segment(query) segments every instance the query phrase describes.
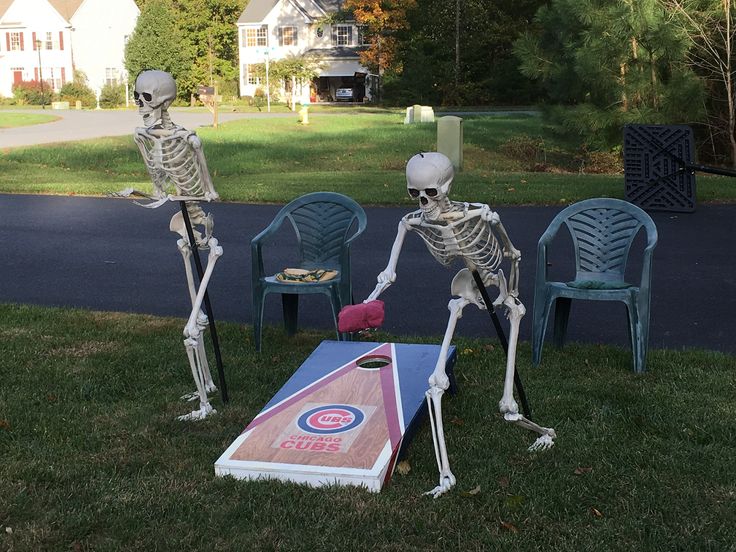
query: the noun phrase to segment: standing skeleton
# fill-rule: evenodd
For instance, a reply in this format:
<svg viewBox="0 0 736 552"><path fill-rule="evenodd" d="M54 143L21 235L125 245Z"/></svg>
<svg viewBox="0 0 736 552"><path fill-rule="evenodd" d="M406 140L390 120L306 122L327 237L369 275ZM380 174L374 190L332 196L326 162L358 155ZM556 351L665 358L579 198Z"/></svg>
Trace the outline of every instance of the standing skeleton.
<svg viewBox="0 0 736 552"><path fill-rule="evenodd" d="M429 389L426 394L436 457L440 473L439 485L427 493L437 498L454 486L456 479L450 469L444 434L441 406L442 396L450 385L445 369L447 354L457 322L465 306L472 303L480 309L487 309L471 271L477 271L484 285L498 287L499 295L490 307L494 309L503 306L510 323L507 361L503 392L499 408L505 420L541 434L528 450L538 450L551 447L556 436L553 429L540 426L521 415L513 394L516 349L520 322L526 310L518 298L518 286L520 251L514 248L498 215L486 204L454 202L448 196L454 175L454 171L450 160L439 152L417 154L409 160L406 169L407 185L410 196L419 200L420 209L406 215L401 219L387 266L378 276L377 286L366 301L375 299L395 281L398 260L406 233L413 230L421 237L433 257L444 266L458 258L466 265L454 278L450 290L453 296L448 305L450 315L436 366L429 380ZM512 262L508 281L499 266L505 258Z"/></svg>
<svg viewBox="0 0 736 552"><path fill-rule="evenodd" d="M195 245L190 242L182 212L175 213L170 221L169 229L179 235L177 246L183 258L192 309L184 330L184 343L197 391L181 397L187 400L199 400L199 409L177 418L181 420L200 420L216 412L208 401L208 394L217 390L212 380L204 346L203 334L209 323L202 309L207 287L216 263L223 251L212 234L213 222L211 214L206 214L197 202L218 200L219 196L213 187L200 141L195 133L173 123L167 110L176 96L176 83L169 73L152 70L142 72L136 80L134 97L145 126L135 129L134 139L140 150L153 183L154 194L150 195L128 188L116 195L125 196L133 195L151 199L150 203L140 205L149 208L156 208L170 201L183 201L192 224ZM206 269L197 289L192 268L193 247L209 251ZM201 228L201 232L193 228Z"/></svg>

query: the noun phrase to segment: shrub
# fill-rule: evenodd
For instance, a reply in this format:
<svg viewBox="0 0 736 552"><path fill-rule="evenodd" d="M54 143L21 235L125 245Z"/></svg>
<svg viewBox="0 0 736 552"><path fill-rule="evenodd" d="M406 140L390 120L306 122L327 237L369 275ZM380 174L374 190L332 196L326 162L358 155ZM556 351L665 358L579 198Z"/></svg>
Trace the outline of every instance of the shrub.
<svg viewBox="0 0 736 552"><path fill-rule="evenodd" d="M75 78L73 82L66 83L60 90L59 94L61 101L68 101L73 107L77 101L81 101L83 107L90 108L96 107L97 102L95 93L86 83L86 79L83 75L75 74Z"/></svg>
<svg viewBox="0 0 736 552"><path fill-rule="evenodd" d="M117 84L107 84L101 89L99 101L101 108L114 108L119 107L125 104L125 84L121 83Z"/></svg>
<svg viewBox="0 0 736 552"><path fill-rule="evenodd" d="M12 90L14 98L19 105L25 105L29 104L34 105L49 104L54 98L54 94L48 84L43 84L38 80L24 81L13 84Z"/></svg>

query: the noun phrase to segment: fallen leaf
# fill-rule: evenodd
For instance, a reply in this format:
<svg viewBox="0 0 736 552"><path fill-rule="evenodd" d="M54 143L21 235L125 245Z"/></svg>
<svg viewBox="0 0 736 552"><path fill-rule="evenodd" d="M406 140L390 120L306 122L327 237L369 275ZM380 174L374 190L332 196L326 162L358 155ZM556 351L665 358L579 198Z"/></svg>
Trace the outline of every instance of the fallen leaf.
<svg viewBox="0 0 736 552"><path fill-rule="evenodd" d="M492 351L496 349L495 348L494 345L488 344L487 344L483 346L484 350L488 351Z"/></svg>
<svg viewBox="0 0 736 552"><path fill-rule="evenodd" d="M5 532L10 535L13 534L13 529L10 527L5 527Z"/></svg>
<svg viewBox="0 0 736 552"><path fill-rule="evenodd" d="M498 479L499 488L500 487L504 489L509 487L510 485L510 481L509 477L505 476L503 476Z"/></svg>
<svg viewBox="0 0 736 552"><path fill-rule="evenodd" d="M516 191L515 188L512 187L507 189L508 192L512 192Z"/></svg>
<svg viewBox="0 0 736 552"><path fill-rule="evenodd" d="M591 512L594 516L598 518L602 518L603 516L603 514L597 509L593 507L591 507Z"/></svg>
<svg viewBox="0 0 736 552"><path fill-rule="evenodd" d="M466 496L473 496L479 494L481 490L481 486L477 485L476 487L466 492L461 493Z"/></svg>
<svg viewBox="0 0 736 552"><path fill-rule="evenodd" d="M518 533L519 531L517 527L511 523L510 522L506 522L502 520L500 523L501 527L513 533Z"/></svg>
<svg viewBox="0 0 736 552"><path fill-rule="evenodd" d="M10 424L7 420L3 419L0 419L0 429L4 429L9 430L10 428Z"/></svg>
<svg viewBox="0 0 736 552"><path fill-rule="evenodd" d="M456 416L454 416L450 419L450 423L454 425L460 426L464 425L464 420Z"/></svg>
<svg viewBox="0 0 736 552"><path fill-rule="evenodd" d="M409 462L405 460L401 460L397 465L395 471L400 475L407 475L411 470L411 466Z"/></svg>
<svg viewBox="0 0 736 552"><path fill-rule="evenodd" d="M593 469L592 467L577 467L574 471L575 476L576 475L582 475L587 473L591 473Z"/></svg>

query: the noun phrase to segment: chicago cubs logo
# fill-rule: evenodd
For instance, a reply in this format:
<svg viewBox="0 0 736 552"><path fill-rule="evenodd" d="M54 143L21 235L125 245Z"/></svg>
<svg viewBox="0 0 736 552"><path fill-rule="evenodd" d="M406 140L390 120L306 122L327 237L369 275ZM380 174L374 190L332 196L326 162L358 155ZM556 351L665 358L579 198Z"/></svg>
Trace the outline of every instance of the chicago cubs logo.
<svg viewBox="0 0 736 552"><path fill-rule="evenodd" d="M355 406L335 404L333 405L324 405L309 410L303 413L297 420L297 424L300 429L308 433L321 435L343 433L351 430L361 425L365 419L365 415L363 411Z"/></svg>

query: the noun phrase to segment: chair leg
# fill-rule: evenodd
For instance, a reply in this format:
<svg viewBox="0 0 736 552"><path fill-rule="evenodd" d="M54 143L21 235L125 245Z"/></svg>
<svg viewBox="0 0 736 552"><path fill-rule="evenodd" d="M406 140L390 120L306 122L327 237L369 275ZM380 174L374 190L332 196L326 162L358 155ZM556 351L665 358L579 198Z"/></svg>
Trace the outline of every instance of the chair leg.
<svg viewBox="0 0 736 552"><path fill-rule="evenodd" d="M340 341L346 341L350 340L350 334L346 333L340 333L338 327L338 315L343 305L340 295L340 290L334 287L331 287L329 295L335 327L337 339Z"/></svg>
<svg viewBox="0 0 736 552"><path fill-rule="evenodd" d="M297 332L298 314L298 306L299 294L290 294L284 293L281 294L282 300L282 306L285 330L288 335L293 335Z"/></svg>
<svg viewBox="0 0 736 552"><path fill-rule="evenodd" d="M631 336L633 363L634 372L638 374L642 373L646 371L646 360L648 345L648 311L642 312L639 307L636 301L632 301L632 305L627 305L629 314L629 329Z"/></svg>
<svg viewBox="0 0 736 552"><path fill-rule="evenodd" d="M535 295L535 300L533 313L532 344L532 361L535 366L540 364L548 320L553 301L551 297L540 295Z"/></svg>
<svg viewBox="0 0 736 552"><path fill-rule="evenodd" d="M559 297L556 299L555 310L555 318L554 325L553 342L556 347L561 348L565 345L564 344L568 323L572 300L569 298Z"/></svg>
<svg viewBox="0 0 736 552"><path fill-rule="evenodd" d="M261 290L255 289L253 291L253 311L252 318L254 343L256 352L261 352L262 336L262 324L264 308L265 296Z"/></svg>

